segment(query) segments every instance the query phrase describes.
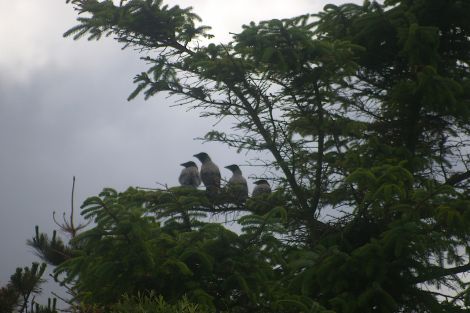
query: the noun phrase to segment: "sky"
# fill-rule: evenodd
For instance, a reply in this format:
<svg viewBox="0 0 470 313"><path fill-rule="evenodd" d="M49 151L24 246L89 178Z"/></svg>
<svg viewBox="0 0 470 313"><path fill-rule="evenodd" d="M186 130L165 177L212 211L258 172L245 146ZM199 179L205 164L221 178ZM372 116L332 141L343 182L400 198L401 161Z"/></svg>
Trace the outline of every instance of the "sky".
<svg viewBox="0 0 470 313"><path fill-rule="evenodd" d="M203 151L207 152L220 167L233 163L244 164L248 156L219 144L205 144L193 139L202 136L214 127L213 122L198 117L198 112L170 106L176 100L159 94L145 102L141 96L129 103L126 99L133 89L132 77L146 69L137 52L130 49L124 50L111 39L90 42L84 39L77 41L61 36L67 29L75 25L76 16L71 5L66 5L64 0L0 0L0 131L0 286L4 286L17 267L29 266L32 261L38 261L30 248L26 246L26 240L32 237L35 225L39 225L41 230L49 233L56 228L52 220L53 211L60 215L69 210L72 177L76 175L75 204L77 208L87 197L96 195L106 186L122 191L130 186L157 187L157 183L176 185L182 162L195 159L191 155ZM340 3L344 1L304 0L171 0L164 3L177 4L183 7L192 6L205 25L213 26L214 42L226 42L230 40L230 32L239 32L242 24L275 18L285 18L319 11L327 3ZM252 174L252 168L244 168L245 176ZM229 171L224 169L221 176L229 177ZM229 122L217 127L230 127Z"/></svg>

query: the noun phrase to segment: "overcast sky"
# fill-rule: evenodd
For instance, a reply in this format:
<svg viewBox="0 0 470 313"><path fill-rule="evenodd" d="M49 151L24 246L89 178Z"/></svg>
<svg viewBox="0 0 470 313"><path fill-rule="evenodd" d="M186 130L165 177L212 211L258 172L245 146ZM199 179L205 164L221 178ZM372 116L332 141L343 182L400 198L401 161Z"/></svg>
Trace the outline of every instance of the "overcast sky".
<svg viewBox="0 0 470 313"><path fill-rule="evenodd" d="M33 235L35 225L48 232L53 229L52 211L60 213L69 209L72 177L76 175L76 208L86 197L96 195L104 186L124 190L129 186L155 187L157 182L176 185L181 163L192 159L193 154L203 151L208 152L220 167L233 163L244 164L246 156L218 144L203 144L193 138L204 135L213 125L209 121L199 118L197 112L186 112L180 108L169 108L173 100L161 95L144 102L141 97L128 103L126 99L134 87L132 81L134 75L145 69L136 52L129 49L123 51L110 39L97 42L75 41L61 37L67 29L75 25L75 13L65 0L0 0L0 137L0 286L4 285L17 266L30 266L35 257L24 242ZM289 17L318 11L328 2L340 3L344 1L294 0L172 0L165 3L193 6L194 12L201 16L205 25L212 26L216 42L227 42L230 38L229 32L238 32L243 24L253 21ZM251 171L248 167L244 172L248 177ZM224 168L222 176L230 176Z"/></svg>

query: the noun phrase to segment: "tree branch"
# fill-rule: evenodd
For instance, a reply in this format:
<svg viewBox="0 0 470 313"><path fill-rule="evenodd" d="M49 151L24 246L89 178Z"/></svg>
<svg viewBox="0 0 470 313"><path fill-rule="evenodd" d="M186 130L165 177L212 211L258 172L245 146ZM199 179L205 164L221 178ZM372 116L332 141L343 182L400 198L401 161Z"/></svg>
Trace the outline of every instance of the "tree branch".
<svg viewBox="0 0 470 313"><path fill-rule="evenodd" d="M450 178L446 180L445 184L447 185L454 186L463 181L469 178L470 178L470 171L467 171L467 172L455 174L450 177Z"/></svg>
<svg viewBox="0 0 470 313"><path fill-rule="evenodd" d="M412 282L415 284L423 283L428 281L442 278L448 276L470 271L470 263L468 263L464 265L451 268L431 267L428 273L420 277L418 277Z"/></svg>

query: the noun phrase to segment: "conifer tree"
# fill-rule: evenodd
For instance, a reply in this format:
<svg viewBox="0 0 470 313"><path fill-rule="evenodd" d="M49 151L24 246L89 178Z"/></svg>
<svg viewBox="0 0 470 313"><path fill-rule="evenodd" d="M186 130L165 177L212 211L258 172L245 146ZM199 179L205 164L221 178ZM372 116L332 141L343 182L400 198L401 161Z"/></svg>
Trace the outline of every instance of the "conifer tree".
<svg viewBox="0 0 470 313"><path fill-rule="evenodd" d="M110 308L125 294L132 295L152 291L171 302L184 298L217 312L468 312L470 308L470 288L464 276L470 269L469 128L470 115L470 3L460 0L387 0L382 3L367 0L362 4L327 5L319 14L249 24L227 44L210 43L210 27L198 25L200 21L191 8L171 7L158 0L101 1L95 0L69 0L79 14L78 24L64 34L77 39L87 35L90 40L111 35L126 46L148 52L143 59L150 64L149 70L136 76L137 89L128 98L143 94L147 100L161 91L193 108L203 109L203 117L234 118L235 132L212 131L204 138L244 150L270 152L273 162L264 162L265 166L279 169L280 175L275 180L277 192L250 199L243 205L233 204L221 199L209 200L203 191L181 187L151 191L130 189L122 193L107 188L97 197L89 198L82 207L82 216L94 222L92 227L76 236L63 250L74 247L66 260L59 262L55 273L75 286L77 301ZM219 223L210 223L204 218L215 214L233 215L242 226L241 233L234 233ZM39 253L47 260L44 247L36 244Z"/></svg>
<svg viewBox="0 0 470 313"><path fill-rule="evenodd" d="M5 313L57 313L56 306L56 300L49 299L49 303L48 306L42 306L35 302L35 296L41 292L41 288L40 285L45 281L42 277L46 268L46 264L32 263L31 267L17 268L15 272L11 277L7 285L0 288L0 312Z"/></svg>

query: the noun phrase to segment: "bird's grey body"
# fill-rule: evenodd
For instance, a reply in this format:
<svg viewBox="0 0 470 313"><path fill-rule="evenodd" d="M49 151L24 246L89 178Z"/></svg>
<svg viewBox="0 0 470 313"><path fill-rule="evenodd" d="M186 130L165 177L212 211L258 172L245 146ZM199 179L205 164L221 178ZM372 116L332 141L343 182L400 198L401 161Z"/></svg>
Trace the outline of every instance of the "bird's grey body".
<svg viewBox="0 0 470 313"><path fill-rule="evenodd" d="M206 188L206 190L212 194L216 194L220 188L221 175L218 167L210 158L206 153L202 152L193 156L197 157L201 161L201 165L200 176L202 181Z"/></svg>
<svg viewBox="0 0 470 313"><path fill-rule="evenodd" d="M191 186L195 188L197 188L201 183L201 179L199 173L198 167L197 166L192 160L188 162L180 164L185 167L181 172L180 176L179 177L179 183L183 186Z"/></svg>
<svg viewBox="0 0 470 313"><path fill-rule="evenodd" d="M237 202L241 202L245 201L248 197L248 187L246 179L244 178L240 169L237 165L231 165L224 167L232 171L232 176L229 180L226 187L227 190L233 199Z"/></svg>
<svg viewBox="0 0 470 313"><path fill-rule="evenodd" d="M253 190L252 195L254 197L258 196L262 194L267 194L271 193L271 188L269 184L266 180L262 179L262 180L255 181L254 184L256 185Z"/></svg>

